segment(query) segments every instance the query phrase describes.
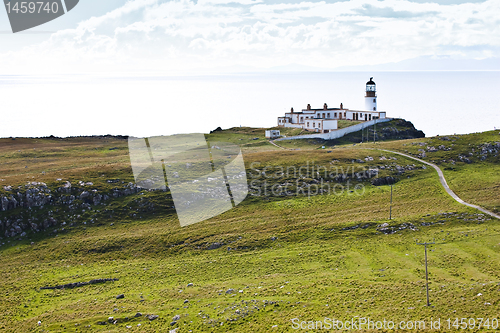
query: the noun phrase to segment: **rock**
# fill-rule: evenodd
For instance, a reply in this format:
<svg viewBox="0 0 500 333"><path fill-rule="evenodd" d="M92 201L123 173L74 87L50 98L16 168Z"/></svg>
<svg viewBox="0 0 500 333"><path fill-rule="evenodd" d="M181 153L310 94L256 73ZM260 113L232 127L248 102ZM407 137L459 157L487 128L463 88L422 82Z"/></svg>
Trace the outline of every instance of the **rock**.
<svg viewBox="0 0 500 333"><path fill-rule="evenodd" d="M206 248L209 250L217 249L221 247L223 244L221 243L215 242L211 244Z"/></svg>
<svg viewBox="0 0 500 333"><path fill-rule="evenodd" d="M43 290L50 289L48 290L71 288L79 287L84 286L90 284L95 284L104 283L110 281L117 281L119 280L115 278L113 279L95 279L88 282L79 282L62 285L59 285L51 287L47 286L48 287L42 287L39 289Z"/></svg>
<svg viewBox="0 0 500 333"><path fill-rule="evenodd" d="M134 317L137 317L135 318L140 317L142 316L142 313L138 312L137 312Z"/></svg>
<svg viewBox="0 0 500 333"><path fill-rule="evenodd" d="M188 282L187 287L192 287L195 285L193 283L189 283Z"/></svg>
<svg viewBox="0 0 500 333"><path fill-rule="evenodd" d="M185 304L189 302L190 301L186 299L186 301L185 299L183 303Z"/></svg>
<svg viewBox="0 0 500 333"><path fill-rule="evenodd" d="M373 178L372 185L377 186L389 185L393 184L397 182L396 178L389 176L385 177L382 177L374 179Z"/></svg>
<svg viewBox="0 0 500 333"><path fill-rule="evenodd" d="M215 132L219 132L222 131L221 127L218 127L214 130L210 131L210 135L211 134Z"/></svg>
<svg viewBox="0 0 500 333"><path fill-rule="evenodd" d="M172 320L175 321L181 320L179 319L181 318L180 315L175 315Z"/></svg>
<svg viewBox="0 0 500 333"><path fill-rule="evenodd" d="M231 288L227 290L226 293L227 294L232 294L234 291L235 290Z"/></svg>
<svg viewBox="0 0 500 333"><path fill-rule="evenodd" d="M154 315L150 314L152 315L147 315L146 318L147 318L151 321L155 320L160 317L158 315Z"/></svg>
<svg viewBox="0 0 500 333"><path fill-rule="evenodd" d="M125 298L124 294L119 294L121 295L117 295L116 298L117 299L121 299Z"/></svg>
<svg viewBox="0 0 500 333"><path fill-rule="evenodd" d="M180 328L177 328L170 330L169 333L177 333L177 330Z"/></svg>

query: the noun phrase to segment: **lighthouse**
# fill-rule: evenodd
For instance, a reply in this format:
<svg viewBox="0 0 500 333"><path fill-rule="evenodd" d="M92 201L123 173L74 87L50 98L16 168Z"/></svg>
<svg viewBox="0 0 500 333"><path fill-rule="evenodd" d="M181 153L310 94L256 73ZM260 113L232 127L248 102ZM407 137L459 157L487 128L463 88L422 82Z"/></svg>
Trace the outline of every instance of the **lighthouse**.
<svg viewBox="0 0 500 333"><path fill-rule="evenodd" d="M376 97L377 99L376 92L376 85L374 81L373 82L373 77L370 77L370 79L366 84L365 106L365 111L377 111L377 102Z"/></svg>

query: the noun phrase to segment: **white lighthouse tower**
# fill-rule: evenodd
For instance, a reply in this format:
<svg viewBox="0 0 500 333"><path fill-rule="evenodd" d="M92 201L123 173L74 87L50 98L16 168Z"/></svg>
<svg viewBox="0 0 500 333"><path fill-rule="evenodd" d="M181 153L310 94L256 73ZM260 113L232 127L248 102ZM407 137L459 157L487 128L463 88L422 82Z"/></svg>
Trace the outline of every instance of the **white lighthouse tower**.
<svg viewBox="0 0 500 333"><path fill-rule="evenodd" d="M377 111L377 102L376 89L376 85L374 81L373 82L373 77L370 77L370 79L366 84L365 106L365 111Z"/></svg>

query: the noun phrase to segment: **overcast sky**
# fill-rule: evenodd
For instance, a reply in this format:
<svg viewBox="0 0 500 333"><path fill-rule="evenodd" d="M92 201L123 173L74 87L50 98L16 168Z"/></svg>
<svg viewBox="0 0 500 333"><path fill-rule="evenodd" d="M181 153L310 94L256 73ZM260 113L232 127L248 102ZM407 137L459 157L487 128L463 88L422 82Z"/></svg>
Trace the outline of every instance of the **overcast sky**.
<svg viewBox="0 0 500 333"><path fill-rule="evenodd" d="M450 0L436 1L412 0L295 1L291 0L201 0L197 1L179 0L168 1L158 0L82 0L73 10L56 20L22 33L12 34L5 11L0 9L0 74L139 72L170 73L174 71L193 72L209 69L228 70L263 69L291 64L328 68L395 62L424 56L458 59L485 59L498 56L500 43L500 0Z"/></svg>

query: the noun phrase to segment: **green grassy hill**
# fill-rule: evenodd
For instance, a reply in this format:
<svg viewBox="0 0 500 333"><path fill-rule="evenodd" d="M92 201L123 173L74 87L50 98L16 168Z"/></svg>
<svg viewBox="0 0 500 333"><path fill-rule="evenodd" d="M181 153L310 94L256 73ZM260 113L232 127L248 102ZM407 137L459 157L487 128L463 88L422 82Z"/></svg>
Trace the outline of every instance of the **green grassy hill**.
<svg viewBox="0 0 500 333"><path fill-rule="evenodd" d="M0 139L0 197L8 200L0 214L0 327L7 332L122 332L126 331L163 332L178 328L177 332L291 332L293 323L324 320L326 316L344 321L364 317L377 321L424 321L429 332L431 319L441 318L441 327L454 329L455 318L484 318L482 331L491 331L500 309L500 221L455 202L441 187L435 171L413 160L371 148L381 148L410 153L441 165L452 189L465 200L498 211L500 194L498 131L456 136L338 145L301 140L301 150L284 150L269 144L264 137L264 129L233 128L207 135L207 140L232 142L241 146L249 180L249 195L240 205L214 218L181 228L169 192L144 190L135 186L125 138L107 137L78 138ZM429 251L430 299L433 307L425 307L425 274L423 248L415 242L435 240ZM95 279L115 279L119 280L61 289L39 289ZM377 179L390 179L393 184L392 221L389 217L390 185L375 186ZM296 129L286 135L298 135Z"/></svg>

